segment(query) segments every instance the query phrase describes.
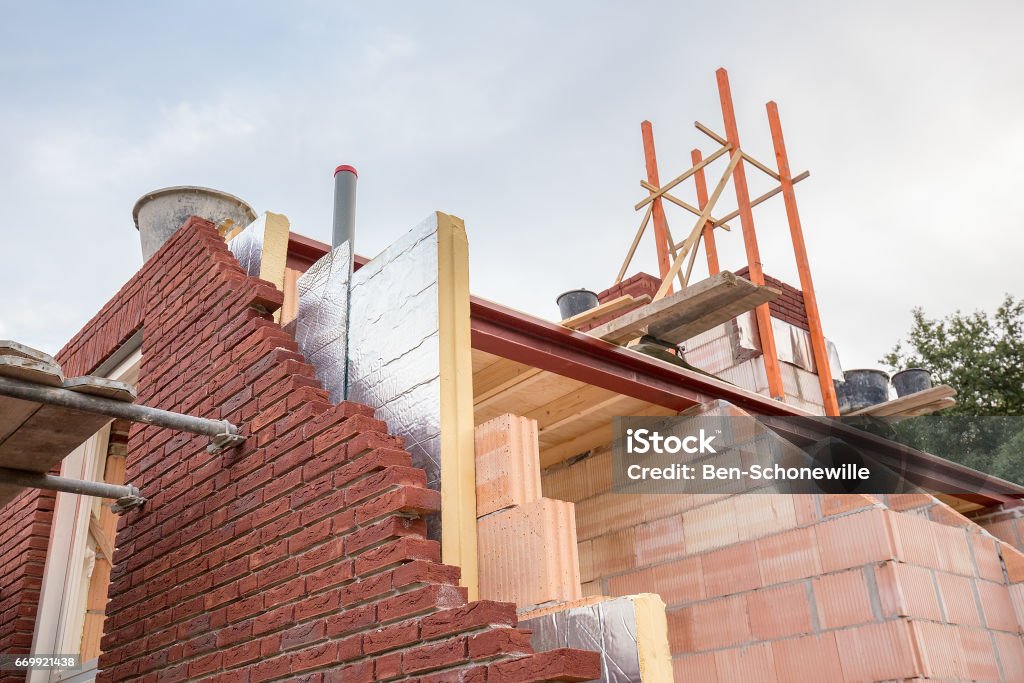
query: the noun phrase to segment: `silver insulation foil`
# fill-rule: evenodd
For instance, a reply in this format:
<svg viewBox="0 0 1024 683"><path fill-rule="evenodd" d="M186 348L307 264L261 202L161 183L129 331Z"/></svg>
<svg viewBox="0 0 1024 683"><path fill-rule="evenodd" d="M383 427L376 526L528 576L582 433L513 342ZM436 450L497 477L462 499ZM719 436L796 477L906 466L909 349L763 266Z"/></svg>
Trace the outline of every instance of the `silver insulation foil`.
<svg viewBox="0 0 1024 683"><path fill-rule="evenodd" d="M295 329L295 338L300 350L313 367L333 402L337 403L345 399L347 392L346 388L350 265L352 257L349 244L345 242L314 263L297 281L298 302Z"/></svg>
<svg viewBox="0 0 1024 683"><path fill-rule="evenodd" d="M262 255L267 216L265 212L229 241L227 243L229 249L249 276L260 277Z"/></svg>
<svg viewBox="0 0 1024 683"><path fill-rule="evenodd" d="M560 648L575 648L600 652L603 676L599 680L603 683L641 683L640 658L637 636L636 612L632 601L627 597L608 600L592 605L577 607L519 622L518 627L532 630L531 643L536 652L540 652Z"/></svg>
<svg viewBox="0 0 1024 683"><path fill-rule="evenodd" d="M386 421L392 433L405 438L405 447L411 453L414 465L425 470L428 486L440 490L440 389L438 243L436 213L429 217L353 274L350 301L348 359L348 399L376 408L376 418Z"/></svg>
<svg viewBox="0 0 1024 683"><path fill-rule="evenodd" d="M394 435L403 437L415 465L425 470L429 487L440 491L440 379L437 218L435 214L403 236L354 273L349 281L351 255L347 241L316 262L297 282L298 306L295 337L302 353L314 367L332 401L350 400L372 406ZM440 530L437 516L428 519L428 532L436 539Z"/></svg>

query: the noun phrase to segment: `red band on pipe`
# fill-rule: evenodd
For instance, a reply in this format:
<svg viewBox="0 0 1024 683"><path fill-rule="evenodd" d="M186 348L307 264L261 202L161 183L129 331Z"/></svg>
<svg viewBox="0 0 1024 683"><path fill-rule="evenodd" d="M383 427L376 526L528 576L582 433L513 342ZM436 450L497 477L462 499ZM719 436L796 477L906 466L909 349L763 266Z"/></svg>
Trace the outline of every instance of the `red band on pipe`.
<svg viewBox="0 0 1024 683"><path fill-rule="evenodd" d="M340 165L334 170L334 175L336 175L340 172L345 171L349 172L358 177L358 173L354 167L350 165Z"/></svg>

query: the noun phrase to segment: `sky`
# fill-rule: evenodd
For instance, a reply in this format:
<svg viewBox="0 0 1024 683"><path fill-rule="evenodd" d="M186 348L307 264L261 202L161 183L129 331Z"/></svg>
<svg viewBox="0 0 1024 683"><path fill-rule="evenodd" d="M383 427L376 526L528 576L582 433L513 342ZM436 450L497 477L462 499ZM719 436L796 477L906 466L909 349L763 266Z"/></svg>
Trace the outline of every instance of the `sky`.
<svg viewBox="0 0 1024 683"><path fill-rule="evenodd" d="M1017 2L674 2L339 3L331 2L26 3L0 0L0 203L0 335L54 353L138 270L142 257L130 210L138 197L161 186L201 184L241 196L257 210L285 213L294 231L327 242L331 234L332 168L343 162L359 168L356 251L371 256L437 209L466 221L474 293L549 319L557 318L556 294L579 287L601 290L612 283L642 216L632 206L644 196L640 121L652 121L662 180L687 170L692 147L711 152L715 145L692 126L696 119L722 132L714 69L728 68L744 150L771 164L773 157L764 104L773 99L779 106L793 173L812 173L796 190L825 333L836 343L845 368L872 367L909 328L911 307L920 306L931 316L996 307L1006 293L1024 297L1021 197L1024 186L1024 4ZM797 275L781 197L754 210L764 272L797 285ZM734 231L717 234L723 269L746 265L737 221ZM656 272L654 244L647 237L632 268ZM671 206L667 218L677 236L692 230L693 217ZM748 167L752 197L772 188L771 180ZM716 214L735 208L730 186ZM691 182L678 193L695 204ZM720 176L725 161L708 170Z"/></svg>

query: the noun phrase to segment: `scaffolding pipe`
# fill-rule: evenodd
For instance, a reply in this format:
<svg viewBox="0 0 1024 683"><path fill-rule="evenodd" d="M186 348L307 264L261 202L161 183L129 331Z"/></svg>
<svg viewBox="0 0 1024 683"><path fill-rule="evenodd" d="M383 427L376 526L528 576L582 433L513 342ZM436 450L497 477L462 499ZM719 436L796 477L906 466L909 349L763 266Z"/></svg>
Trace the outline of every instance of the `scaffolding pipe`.
<svg viewBox="0 0 1024 683"><path fill-rule="evenodd" d="M225 420L215 420L191 416L160 409L72 391L56 387L44 386L0 376L0 395L104 415L211 437L232 437L228 440L233 444L241 441L238 427Z"/></svg>
<svg viewBox="0 0 1024 683"><path fill-rule="evenodd" d="M11 484L24 487L36 488L117 500L125 498L140 498L141 494L138 488L128 485L117 485L101 482L87 481L8 468L0 468L0 483Z"/></svg>

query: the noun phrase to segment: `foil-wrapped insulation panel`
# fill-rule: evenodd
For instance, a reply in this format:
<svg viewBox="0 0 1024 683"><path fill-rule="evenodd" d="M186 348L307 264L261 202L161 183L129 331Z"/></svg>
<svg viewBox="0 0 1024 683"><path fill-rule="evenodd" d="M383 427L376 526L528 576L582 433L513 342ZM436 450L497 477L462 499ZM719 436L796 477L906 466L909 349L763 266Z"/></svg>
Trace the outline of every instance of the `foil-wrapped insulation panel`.
<svg viewBox="0 0 1024 683"><path fill-rule="evenodd" d="M599 652L601 656L602 672L601 683L641 683L641 661L636 610L629 596L568 609L520 621L517 627L532 630L531 643L535 651L540 652L561 648L573 648Z"/></svg>
<svg viewBox="0 0 1024 683"><path fill-rule="evenodd" d="M353 274L350 299L348 358L348 399L375 407L377 418L386 421L392 434L405 438L405 448L411 453L414 465L425 470L429 487L439 490L441 472L440 409L439 292L438 231L437 214L431 214L429 218L408 232Z"/></svg>
<svg viewBox="0 0 1024 683"><path fill-rule="evenodd" d="M316 374L329 394L331 401L337 403L345 399L347 388L346 383L348 334L349 284L352 256L348 242L335 248L312 265L297 281L298 304L295 325L295 337L300 350L315 369Z"/></svg>
<svg viewBox="0 0 1024 683"><path fill-rule="evenodd" d="M249 276L260 278L267 219L268 214L264 213L227 242L227 246Z"/></svg>

